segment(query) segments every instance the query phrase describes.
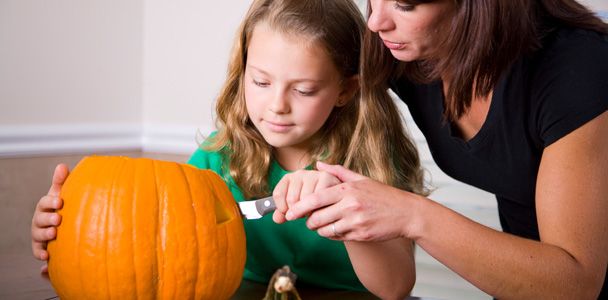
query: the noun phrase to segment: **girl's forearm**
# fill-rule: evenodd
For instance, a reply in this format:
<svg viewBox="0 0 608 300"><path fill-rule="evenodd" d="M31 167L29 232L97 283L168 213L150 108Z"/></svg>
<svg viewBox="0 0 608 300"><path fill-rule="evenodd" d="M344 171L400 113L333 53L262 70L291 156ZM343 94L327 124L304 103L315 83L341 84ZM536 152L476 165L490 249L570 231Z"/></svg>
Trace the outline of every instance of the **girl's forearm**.
<svg viewBox="0 0 608 300"><path fill-rule="evenodd" d="M368 290L383 299L404 299L411 291L415 282L415 269L413 253L413 242L409 240L400 238L382 242L365 242L345 241L345 245L356 273L359 279Z"/></svg>
<svg viewBox="0 0 608 300"><path fill-rule="evenodd" d="M558 299L591 299L597 297L599 282L568 252L557 246L518 237L491 229L475 222L439 204L427 199L422 199L416 209L416 223L409 232L418 245L435 258L482 290L495 297L502 299L538 299L543 298Z"/></svg>

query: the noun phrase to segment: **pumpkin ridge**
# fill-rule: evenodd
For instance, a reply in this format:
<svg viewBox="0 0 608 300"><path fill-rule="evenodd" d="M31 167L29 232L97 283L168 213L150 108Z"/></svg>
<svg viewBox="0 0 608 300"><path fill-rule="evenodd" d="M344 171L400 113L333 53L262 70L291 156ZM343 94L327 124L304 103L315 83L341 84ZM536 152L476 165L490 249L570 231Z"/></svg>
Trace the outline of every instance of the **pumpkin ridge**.
<svg viewBox="0 0 608 300"><path fill-rule="evenodd" d="M115 210L116 202L121 200L115 197L117 181L119 180L121 172L124 166L125 160L121 159L116 161L114 173L115 175L112 179L107 199L104 206L105 222L104 227L106 228L103 241L105 241L105 258L106 262L105 264L106 270L105 272L107 292L109 299L113 298L115 290L112 289L113 284L112 283L110 270L115 262L113 261L110 263L109 257L111 257L111 248L110 244L116 241L110 239L109 236L115 236L114 231L116 230L113 218L110 218ZM118 292L121 292L119 285ZM119 299L121 295L117 295Z"/></svg>
<svg viewBox="0 0 608 300"><path fill-rule="evenodd" d="M82 270L81 262L80 257L80 251L77 250L80 249L81 235L84 234L81 229L82 227L82 222L84 218L83 214L78 214L75 220L74 226L76 231L74 235L75 239L75 249L74 253L78 266L78 270ZM80 201L79 205L80 205L79 211L85 211L85 207L86 207L89 201L90 197L89 198L90 191L87 189L83 198L88 200L84 201ZM83 289L84 285L82 276L77 276L80 284L79 289ZM74 181L81 177L68 176L68 181L70 178L74 178ZM69 187L67 180L64 186L68 185ZM68 190L67 189L68 193L72 190Z"/></svg>
<svg viewBox="0 0 608 300"><path fill-rule="evenodd" d="M131 197L131 240L136 241L136 226L137 226L135 214L136 210L136 200L138 195L135 195L135 192L132 193L136 196ZM131 255L133 263L133 270L134 280L133 282L136 288L134 295L135 295L135 300L139 300L139 291L137 290L138 280L138 273L139 269L136 266L136 260L135 255L136 249L133 243L131 246ZM132 182L134 182L137 177L137 172L139 165L136 161L133 165L134 170L132 174Z"/></svg>
<svg viewBox="0 0 608 300"><path fill-rule="evenodd" d="M152 160L153 170L153 177L155 181L156 196L156 200L158 204L157 228L156 243L156 257L157 263L156 265L158 277L158 283L156 286L156 299L159 299L159 295L162 295L162 291L164 288L164 259L162 255L165 249L162 239L162 234L164 219L163 220L164 210L165 207L160 193L158 178L157 162Z"/></svg>
<svg viewBox="0 0 608 300"><path fill-rule="evenodd" d="M199 251L200 243L198 235L199 228L198 219L199 221L199 216L194 206L194 201L197 200L193 198L193 194L191 182L184 169L182 165L178 165L178 168L184 180L185 180L188 191L187 195L188 195L190 205L192 209L192 213L194 216L194 222L195 228L194 232L195 238L195 252L198 254L194 256L196 261L192 264L198 267L195 273L194 271L195 277L194 281L195 283L193 291L192 289L192 294L191 299L198 299L196 296L199 279L198 273L199 257L198 255Z"/></svg>

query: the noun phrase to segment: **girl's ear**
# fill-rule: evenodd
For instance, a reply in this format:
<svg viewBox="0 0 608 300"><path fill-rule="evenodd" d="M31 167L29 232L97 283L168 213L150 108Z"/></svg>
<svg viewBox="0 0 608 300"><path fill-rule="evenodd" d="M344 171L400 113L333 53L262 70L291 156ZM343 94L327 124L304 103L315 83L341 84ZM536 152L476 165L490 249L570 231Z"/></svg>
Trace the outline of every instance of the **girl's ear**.
<svg viewBox="0 0 608 300"><path fill-rule="evenodd" d="M359 91L360 87L359 82L359 75L355 75L344 80L341 84L341 91L339 95L338 101L336 103L336 107L341 107L345 105L354 98L354 97Z"/></svg>

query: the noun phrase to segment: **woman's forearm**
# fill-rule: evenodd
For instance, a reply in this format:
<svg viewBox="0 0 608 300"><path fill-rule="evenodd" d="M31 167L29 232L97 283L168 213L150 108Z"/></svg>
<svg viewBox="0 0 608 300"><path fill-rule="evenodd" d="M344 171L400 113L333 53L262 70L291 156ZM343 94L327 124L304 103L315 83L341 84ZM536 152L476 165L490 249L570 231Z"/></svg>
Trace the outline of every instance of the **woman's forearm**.
<svg viewBox="0 0 608 300"><path fill-rule="evenodd" d="M410 232L418 245L435 258L482 290L495 297L502 299L538 299L542 298L585 299L595 299L602 284L580 263L568 252L557 246L518 237L488 228L428 199L424 199L425 203L418 206L416 229Z"/></svg>
<svg viewBox="0 0 608 300"><path fill-rule="evenodd" d="M399 238L383 242L363 242L345 241L345 245L356 273L359 279L369 291L383 299L404 299L411 291L415 282L415 268L413 252L413 242L409 240Z"/></svg>

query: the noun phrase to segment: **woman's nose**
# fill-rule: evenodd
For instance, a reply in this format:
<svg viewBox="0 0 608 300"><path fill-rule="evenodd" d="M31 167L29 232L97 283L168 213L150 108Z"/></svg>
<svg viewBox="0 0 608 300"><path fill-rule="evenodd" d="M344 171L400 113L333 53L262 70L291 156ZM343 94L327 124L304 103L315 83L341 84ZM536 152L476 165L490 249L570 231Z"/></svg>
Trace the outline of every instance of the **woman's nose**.
<svg viewBox="0 0 608 300"><path fill-rule="evenodd" d="M374 32L386 31L391 29L391 22L384 10L383 5L380 3L383 1L370 1L371 5L371 13L367 21L367 25L370 30Z"/></svg>

